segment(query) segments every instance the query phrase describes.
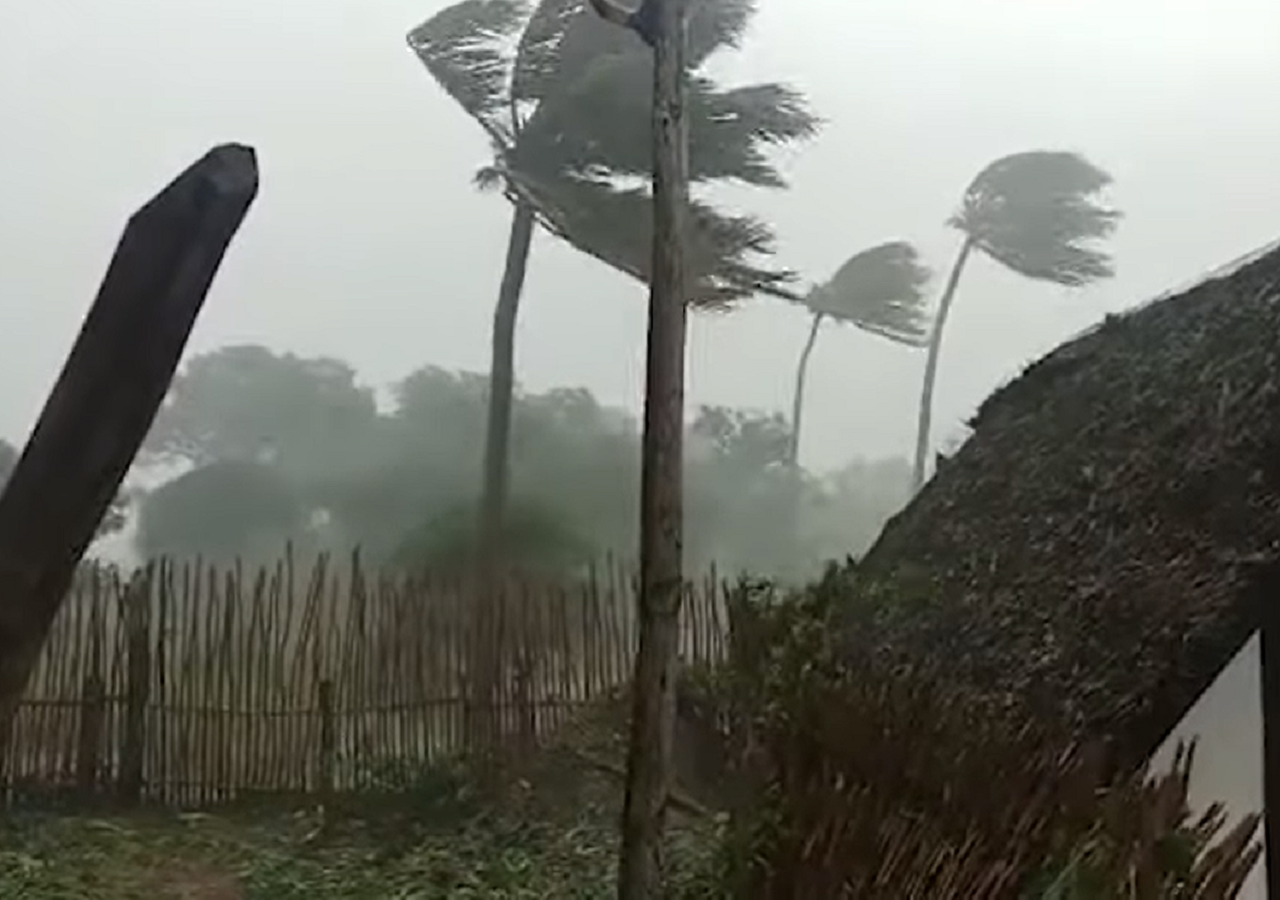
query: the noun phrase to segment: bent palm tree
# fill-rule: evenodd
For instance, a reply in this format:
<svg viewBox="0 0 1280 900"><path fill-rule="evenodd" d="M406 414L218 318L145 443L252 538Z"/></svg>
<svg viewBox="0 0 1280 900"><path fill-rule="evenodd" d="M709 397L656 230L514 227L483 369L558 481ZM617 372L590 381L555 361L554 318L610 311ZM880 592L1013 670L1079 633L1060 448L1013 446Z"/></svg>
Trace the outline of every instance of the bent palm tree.
<svg viewBox="0 0 1280 900"><path fill-rule="evenodd" d="M919 255L914 245L901 241L885 243L860 252L845 262L827 282L814 288L802 301L811 314L811 326L800 356L795 379L788 460L792 468L798 465L801 426L807 370L820 328L828 318L912 347L923 348L926 331L923 288L931 278L931 271L919 261Z"/></svg>
<svg viewBox="0 0 1280 900"><path fill-rule="evenodd" d="M532 236L538 226L620 271L646 282L649 278L652 207L648 189L626 183L651 173L650 149L653 54L633 31L611 26L579 0L462 0L411 31L407 41L433 77L488 134L495 159L476 176L481 187L500 188L514 207L505 267L494 315L490 393L480 524L480 554L486 565L499 559L498 535L506 497L512 396L514 389L514 332ZM722 89L701 70L716 51L737 46L754 11L754 0L703 0L691 9L688 32L690 149L690 177L695 183L730 179L765 187L783 187L783 179L764 153L768 146L811 137L818 124L799 94L777 83ZM773 251L773 235L768 227L753 217L725 215L696 201L690 205L685 238L690 303L721 306L763 290L779 289L793 274L764 266L756 260Z"/></svg>
<svg viewBox="0 0 1280 900"><path fill-rule="evenodd" d="M946 224L960 231L964 239L941 296L930 339L920 403L913 475L913 492L923 484L930 441L933 396L944 329L964 267L974 251L982 252L998 263L1027 278L1070 287L1082 286L1114 275L1111 254L1090 244L1110 236L1122 214L1098 203L1098 195L1112 182L1111 176L1077 153L1050 151L1031 151L1000 158L983 169L967 188L960 209Z"/></svg>

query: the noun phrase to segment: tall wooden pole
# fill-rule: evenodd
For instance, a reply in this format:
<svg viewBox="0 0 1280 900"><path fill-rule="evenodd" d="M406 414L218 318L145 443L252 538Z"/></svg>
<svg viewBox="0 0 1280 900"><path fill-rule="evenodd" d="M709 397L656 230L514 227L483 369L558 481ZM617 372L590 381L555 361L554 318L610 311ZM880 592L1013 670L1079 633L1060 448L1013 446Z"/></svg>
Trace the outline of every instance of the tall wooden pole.
<svg viewBox="0 0 1280 900"><path fill-rule="evenodd" d="M627 11L607 0L592 0L593 7L608 20L630 27L655 49L653 108L653 250L648 326L641 499L640 637L633 678L631 723L618 882L619 900L648 900L662 895L662 842L671 781L676 649L683 585L682 564L684 381L686 326L686 279L683 240L688 201L688 141L685 114L685 0L645 0L637 11Z"/></svg>

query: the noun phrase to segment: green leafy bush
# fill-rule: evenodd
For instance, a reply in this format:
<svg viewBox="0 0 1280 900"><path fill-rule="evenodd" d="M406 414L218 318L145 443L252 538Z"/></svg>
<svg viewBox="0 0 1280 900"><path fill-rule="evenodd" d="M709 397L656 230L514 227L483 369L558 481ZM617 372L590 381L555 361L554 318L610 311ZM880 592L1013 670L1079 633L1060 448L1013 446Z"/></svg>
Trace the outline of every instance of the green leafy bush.
<svg viewBox="0 0 1280 900"><path fill-rule="evenodd" d="M850 566L799 592L784 593L765 583L744 583L730 599L731 659L721 670L692 678L685 689L716 701L728 720L736 773L731 822L722 839L725 885L738 897L964 898L981 897L1107 898L1234 897L1257 858L1255 815L1224 834L1221 808L1194 820L1185 801L1190 754L1180 755L1173 771L1155 780L1113 771L1099 746L1079 746L1024 719L994 714L991 702L934 677L927 667L887 666L872 653L851 659L839 625L847 603L895 603L893 584L865 580ZM914 591L904 588L901 603L884 615L910 615Z"/></svg>

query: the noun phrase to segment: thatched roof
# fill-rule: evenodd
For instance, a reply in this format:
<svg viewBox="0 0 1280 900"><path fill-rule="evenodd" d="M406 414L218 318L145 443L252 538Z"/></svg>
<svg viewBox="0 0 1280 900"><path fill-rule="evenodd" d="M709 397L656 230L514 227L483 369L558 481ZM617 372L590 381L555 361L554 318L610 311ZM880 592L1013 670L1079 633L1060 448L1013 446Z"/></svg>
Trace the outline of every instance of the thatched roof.
<svg viewBox="0 0 1280 900"><path fill-rule="evenodd" d="M1278 243L1177 293L1106 321L1056 349L985 401L972 424L973 434L908 508L891 521L859 571L901 584L898 598L850 605L848 634L851 652L930 665L947 680L975 688L984 702L1032 710L1051 724L1114 737L1132 764L1171 729L1252 632L1255 603L1245 602L1263 564L1280 560L1280 248Z"/></svg>

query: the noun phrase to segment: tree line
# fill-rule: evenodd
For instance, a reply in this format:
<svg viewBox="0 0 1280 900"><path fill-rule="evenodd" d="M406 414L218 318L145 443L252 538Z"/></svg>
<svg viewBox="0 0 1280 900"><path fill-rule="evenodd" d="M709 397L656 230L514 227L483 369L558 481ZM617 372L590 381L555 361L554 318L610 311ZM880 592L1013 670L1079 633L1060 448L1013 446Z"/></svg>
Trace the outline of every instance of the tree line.
<svg viewBox="0 0 1280 900"><path fill-rule="evenodd" d="M473 549L490 383L486 375L424 366L394 384L382 409L375 393L344 361L279 353L258 345L237 345L194 356L180 370L137 461L141 467L181 473L156 487L126 494L136 516L135 547L141 558L163 555L221 560L274 558L287 540L303 551L344 551L359 545L368 561L389 567L446 569L463 565ZM690 417L686 436L687 550L691 565L743 569L784 577L809 574L825 559L860 553L909 494L909 468L905 459L853 460L835 472L819 475L788 465L792 434L784 415L705 405ZM514 390L511 454L512 500L504 520L505 541L516 564L564 573L607 552L632 558L637 539L640 451L637 424L627 411L603 404L586 388L555 388L539 393ZM795 533L780 537L777 525L798 510Z"/></svg>

